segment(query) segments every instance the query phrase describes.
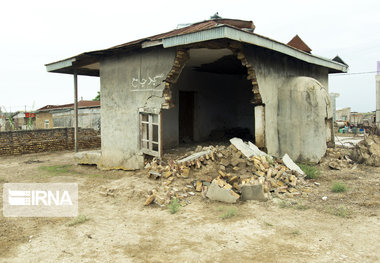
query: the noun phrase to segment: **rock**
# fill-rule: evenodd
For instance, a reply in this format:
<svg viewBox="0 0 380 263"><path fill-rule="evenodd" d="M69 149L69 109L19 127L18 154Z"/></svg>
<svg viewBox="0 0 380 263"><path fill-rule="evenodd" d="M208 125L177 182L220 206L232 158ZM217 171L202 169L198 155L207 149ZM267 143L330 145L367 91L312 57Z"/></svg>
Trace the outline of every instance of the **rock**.
<svg viewBox="0 0 380 263"><path fill-rule="evenodd" d="M241 194L241 198L243 201L250 200L266 201L267 199L264 194L263 187L261 184L256 184L258 185L242 185L240 190Z"/></svg>
<svg viewBox="0 0 380 263"><path fill-rule="evenodd" d="M337 161L333 161L328 164L328 165L330 169L336 170L340 170L341 168L338 162Z"/></svg>
<svg viewBox="0 0 380 263"><path fill-rule="evenodd" d="M293 160L287 155L289 154L285 154L282 159L282 160L286 167L290 169L290 170L294 170L300 174L302 175L306 175L305 174L299 166L293 162Z"/></svg>
<svg viewBox="0 0 380 263"><path fill-rule="evenodd" d="M207 191L206 197L207 197L212 200L217 201L228 203L236 203L236 202L239 197L240 196L231 190L224 189L220 187L219 187L218 183L214 180L209 187Z"/></svg>

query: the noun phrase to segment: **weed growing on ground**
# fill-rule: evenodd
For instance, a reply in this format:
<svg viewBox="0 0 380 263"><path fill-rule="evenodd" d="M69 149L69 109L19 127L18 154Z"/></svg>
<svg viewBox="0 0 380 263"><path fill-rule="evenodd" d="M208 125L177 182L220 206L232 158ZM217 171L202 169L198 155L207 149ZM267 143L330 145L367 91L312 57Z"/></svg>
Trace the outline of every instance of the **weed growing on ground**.
<svg viewBox="0 0 380 263"><path fill-rule="evenodd" d="M303 210L301 211L309 209L310 207L306 205L303 204L303 203L299 203L295 205L294 208L298 210Z"/></svg>
<svg viewBox="0 0 380 263"><path fill-rule="evenodd" d="M168 208L171 214L174 214L178 212L180 207L180 205L179 201L175 198L171 200L169 206L168 204Z"/></svg>
<svg viewBox="0 0 380 263"><path fill-rule="evenodd" d="M288 234L295 235L299 235L302 233L297 229L293 231Z"/></svg>
<svg viewBox="0 0 380 263"><path fill-rule="evenodd" d="M268 222L264 221L264 223L267 227L268 226L272 227L274 225Z"/></svg>
<svg viewBox="0 0 380 263"><path fill-rule="evenodd" d="M331 188L332 192L338 193L339 192L345 192L347 189L346 185L341 182L337 182L333 183L333 184Z"/></svg>
<svg viewBox="0 0 380 263"><path fill-rule="evenodd" d="M282 208L290 208L291 206L291 204L283 200L281 200L278 204L279 207Z"/></svg>
<svg viewBox="0 0 380 263"><path fill-rule="evenodd" d="M84 215L78 215L77 217L67 224L67 226L71 227L76 225L81 224L89 220L89 218Z"/></svg>
<svg viewBox="0 0 380 263"><path fill-rule="evenodd" d="M334 215L337 216L345 218L349 217L351 215L351 211L343 206L341 206L337 208L332 208L328 209L328 211L329 213Z"/></svg>
<svg viewBox="0 0 380 263"><path fill-rule="evenodd" d="M306 210L310 208L309 206L302 204L304 203L292 202L288 202L284 200L281 200L278 204L279 207L282 208L292 208L298 210Z"/></svg>
<svg viewBox="0 0 380 263"><path fill-rule="evenodd" d="M55 165L53 166L40 166L38 169L47 173L50 175L55 176L65 174L70 172L71 165Z"/></svg>
<svg viewBox="0 0 380 263"><path fill-rule="evenodd" d="M299 166L306 175L305 179L315 179L319 177L320 173L320 171L315 167L310 165L304 164L299 164Z"/></svg>
<svg viewBox="0 0 380 263"><path fill-rule="evenodd" d="M229 209L219 217L221 217L221 219L225 219L230 218L236 216L237 212L236 208L232 207L231 208L227 208Z"/></svg>

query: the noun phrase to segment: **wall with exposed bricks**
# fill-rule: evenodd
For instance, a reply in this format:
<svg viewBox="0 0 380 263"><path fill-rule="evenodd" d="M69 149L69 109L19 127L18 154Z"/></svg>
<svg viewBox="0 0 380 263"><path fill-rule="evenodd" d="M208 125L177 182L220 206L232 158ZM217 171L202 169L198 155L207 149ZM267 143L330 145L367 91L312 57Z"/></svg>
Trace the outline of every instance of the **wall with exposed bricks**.
<svg viewBox="0 0 380 263"><path fill-rule="evenodd" d="M32 153L69 150L74 149L74 128L59 128L55 129L24 130L17 131L0 132L0 155L14 155ZM94 129L79 129L78 134L78 145L79 149L88 149L100 147L101 143L100 137Z"/></svg>

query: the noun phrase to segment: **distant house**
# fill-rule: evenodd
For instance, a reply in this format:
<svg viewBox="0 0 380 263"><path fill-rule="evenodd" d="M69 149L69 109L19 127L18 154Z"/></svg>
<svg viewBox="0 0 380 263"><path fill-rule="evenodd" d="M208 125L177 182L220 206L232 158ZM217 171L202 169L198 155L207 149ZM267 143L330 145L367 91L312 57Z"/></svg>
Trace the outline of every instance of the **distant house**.
<svg viewBox="0 0 380 263"><path fill-rule="evenodd" d="M336 120L339 121L350 121L351 115L351 108L349 107L345 108L339 110L336 110Z"/></svg>
<svg viewBox="0 0 380 263"><path fill-rule="evenodd" d="M0 113L0 131L22 130L33 129L34 127L35 118L35 114L32 112L16 111L18 112L4 113Z"/></svg>
<svg viewBox="0 0 380 263"><path fill-rule="evenodd" d="M41 108L36 111L36 128L39 129L60 128L67 127L74 127L74 105L72 102L71 104L57 105L47 105ZM82 100L78 102L78 126L82 128L92 128L96 130L100 130L100 101L94 101Z"/></svg>

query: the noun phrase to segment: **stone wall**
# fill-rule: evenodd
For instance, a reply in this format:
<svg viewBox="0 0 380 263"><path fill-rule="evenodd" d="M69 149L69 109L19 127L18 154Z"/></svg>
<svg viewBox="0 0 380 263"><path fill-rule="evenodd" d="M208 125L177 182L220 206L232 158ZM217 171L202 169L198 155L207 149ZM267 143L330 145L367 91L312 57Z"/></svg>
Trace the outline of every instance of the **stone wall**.
<svg viewBox="0 0 380 263"><path fill-rule="evenodd" d="M14 155L32 153L69 150L74 150L74 128L58 128L56 129L23 130L19 131L0 132L0 155ZM78 134L79 139L78 144L78 149L88 149L100 147L101 140L96 131L92 129L79 129Z"/></svg>

